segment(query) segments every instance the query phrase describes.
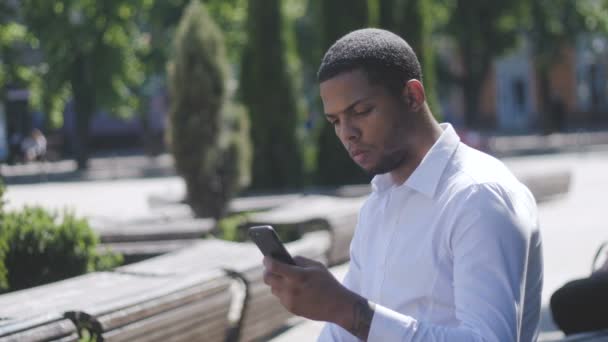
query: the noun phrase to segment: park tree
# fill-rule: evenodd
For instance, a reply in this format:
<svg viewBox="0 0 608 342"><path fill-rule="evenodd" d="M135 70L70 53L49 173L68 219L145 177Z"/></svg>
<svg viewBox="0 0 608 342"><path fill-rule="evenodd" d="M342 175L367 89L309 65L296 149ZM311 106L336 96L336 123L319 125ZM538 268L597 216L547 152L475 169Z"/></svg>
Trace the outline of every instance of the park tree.
<svg viewBox="0 0 608 342"><path fill-rule="evenodd" d="M479 126L479 97L484 80L491 68L494 58L503 54L510 49L515 47L519 37L521 37L521 27L525 0L501 1L496 2L481 0L456 0L446 3L449 15L447 25L443 29L446 34L454 39L459 50L462 70L459 74L449 76L463 89L465 124L469 127Z"/></svg>
<svg viewBox="0 0 608 342"><path fill-rule="evenodd" d="M40 63L30 51L35 51L39 43L38 39L32 34L19 18L20 12L16 3L0 2L0 101L5 100L7 112L11 106L7 95L9 89L28 89L28 94L25 105L30 108L21 108L25 110L29 109L40 110L49 114L44 126L53 126L50 121L56 122L62 104L60 100L65 100L65 91L59 87L51 87L52 85L45 77L48 73L48 68L44 63ZM28 134L29 132L21 130L30 128L19 125L15 125L14 121L22 112L12 113L12 117L7 118L7 127L8 133L15 133Z"/></svg>
<svg viewBox="0 0 608 342"><path fill-rule="evenodd" d="M223 37L221 32L199 0L191 0L184 13L176 32L174 55L169 64L169 84L171 100L170 121L170 141L177 171L185 180L187 191L187 201L197 216L219 218L225 215L228 202L238 190L249 183L250 159L247 118L242 109L235 105L229 105L230 94L227 88L228 66Z"/></svg>
<svg viewBox="0 0 608 342"><path fill-rule="evenodd" d="M175 35L175 31L184 10L188 4L189 0L148 0L146 10L142 12L139 18L139 25L144 32L149 42L148 48L142 55L142 60L147 74L164 74L167 62L172 52L172 40ZM246 22L246 0L204 0L203 3L209 13L223 33L228 57L231 63L236 65L240 62L239 58L246 39L246 33L244 29Z"/></svg>
<svg viewBox="0 0 608 342"><path fill-rule="evenodd" d="M137 27L133 19L142 4L138 1L116 0L99 1L77 0L47 1L43 0L22 0L19 5L24 23L37 39L45 64L45 72L43 76L47 83L49 91L60 90L67 87L74 103L76 127L76 135L74 143L76 158L79 169L86 169L89 154L88 145L91 118L97 110L104 109L119 115L128 115L136 111L138 103L135 88L142 80L141 66L136 55L139 44Z"/></svg>
<svg viewBox="0 0 608 342"><path fill-rule="evenodd" d="M433 25L434 19L432 11L435 1L423 0L379 0L379 26L395 33L399 35L407 41L412 47L416 53L420 61L422 69L424 87L426 92L427 102L435 115L439 115L439 109L435 86L436 86L435 56L432 42L434 26Z"/></svg>
<svg viewBox="0 0 608 342"><path fill-rule="evenodd" d="M323 185L337 185L369 182L369 177L352 160L335 134L334 127L323 120L323 124L319 133L316 174L316 183ZM368 27L370 23L370 8L367 0L337 0L335 1L321 1L319 10L321 33L322 51L326 51L334 42L344 35L354 30ZM348 8L348 15L344 15L344 8Z"/></svg>
<svg viewBox="0 0 608 342"><path fill-rule="evenodd" d="M27 34L27 28L22 24L15 21L14 19L17 14L15 8L11 6L6 2L0 2L0 89L4 89L8 84L20 83L24 82L23 78L24 66L20 63L19 48L18 44L23 44L28 39Z"/></svg>
<svg viewBox="0 0 608 342"><path fill-rule="evenodd" d="M301 186L303 181L302 157L296 130L298 121L298 110L295 98L293 80L288 69L287 54L283 9L279 0L249 0L247 11L247 42L242 55L240 86L241 98L248 110L251 123L251 133L254 149L251 188L256 189L287 189Z"/></svg>
<svg viewBox="0 0 608 342"><path fill-rule="evenodd" d="M550 70L562 59L565 47L574 47L578 38L587 33L601 33L605 34L608 30L608 2L584 0L580 1L556 0L530 0L526 3L527 9L527 28L536 75L538 81L539 107L541 115L541 125L545 133L560 125L552 119L552 110L561 110L552 106L555 100L551 94L550 75Z"/></svg>

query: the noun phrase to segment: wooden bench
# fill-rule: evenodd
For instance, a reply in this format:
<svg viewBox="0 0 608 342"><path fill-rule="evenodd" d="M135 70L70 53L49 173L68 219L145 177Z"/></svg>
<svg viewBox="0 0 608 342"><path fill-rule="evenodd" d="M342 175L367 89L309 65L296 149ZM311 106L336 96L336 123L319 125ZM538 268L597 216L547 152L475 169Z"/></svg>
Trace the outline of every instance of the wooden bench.
<svg viewBox="0 0 608 342"><path fill-rule="evenodd" d="M526 185L532 193L537 201L544 201L556 196L565 194L569 191L571 180L571 172L568 170L561 169L563 170L556 170L548 172L539 173L521 173L518 177L522 183Z"/></svg>
<svg viewBox="0 0 608 342"><path fill-rule="evenodd" d="M204 234L212 231L215 226L215 221L211 219L184 218L179 220L139 222L131 223L127 222L121 223L117 223L113 222L92 227L100 236L101 242L105 243L124 242L147 241L177 240L184 239L195 239L200 238Z"/></svg>
<svg viewBox="0 0 608 342"><path fill-rule="evenodd" d="M273 194L244 196L235 198L230 201L228 208L229 213L237 213L268 210L277 207L288 202L303 197L298 193L290 194ZM189 206L183 202L184 194L173 194L169 195L151 195L148 199L148 203L150 207L167 211L171 214L183 214L189 212Z"/></svg>
<svg viewBox="0 0 608 342"><path fill-rule="evenodd" d="M303 196L299 193L294 194L262 195L239 197L232 200L229 206L229 211L232 213L248 212L269 210L302 197Z"/></svg>
<svg viewBox="0 0 608 342"><path fill-rule="evenodd" d="M209 341L225 341L227 334L227 328L231 326L229 340L247 341L266 336L283 325L292 315L284 309L263 282L262 255L253 243L235 243L210 239L199 241L192 247L134 264L121 267L112 272L97 272L46 285L7 294L0 297L0 316L6 319L2 333L6 335L19 333L36 334L43 329L61 332L57 338L73 339L76 328L87 329L94 335L105 341L164 341L170 339L174 341L204 340ZM323 261L330 243L329 233L324 231L305 234L301 240L286 244L293 255L301 255ZM46 315L52 315L53 319L41 324L22 326L20 330L13 328L25 321L39 320ZM243 284L240 297L233 294L239 289L234 285ZM69 321L75 322L68 331Z"/></svg>
<svg viewBox="0 0 608 342"><path fill-rule="evenodd" d="M237 283L243 285L242 293L233 294L233 298L238 298L232 303L233 311L231 320L233 328L229 337L229 341L250 341L266 336L284 325L289 318L294 316L286 311L263 282L263 273L262 256L256 246L251 243L238 243L212 239L198 241L196 245L179 251L134 264L121 267L117 271L133 274L153 276L162 276L186 274L194 274L208 268L221 268L234 278ZM301 255L325 262L325 256L330 243L329 233L325 231L306 233L302 239L286 244L287 249L294 255Z"/></svg>
<svg viewBox="0 0 608 342"><path fill-rule="evenodd" d="M100 253L104 253L108 250L120 254L124 256L124 262L128 264L144 260L164 254L172 252L191 246L196 243L198 239L185 239L181 240L172 240L150 241L128 242L100 243L97 248Z"/></svg>
<svg viewBox="0 0 608 342"><path fill-rule="evenodd" d="M233 301L230 306L230 310L227 316L230 326L228 341L234 341L238 339L239 327L246 304L248 291L244 277L237 272L236 268L247 267L237 265L248 265L261 269L262 255L254 244L230 242L217 239L207 239L198 241L193 245L184 249L136 263L117 268L116 272L152 277L171 276L178 276L203 272L208 269L222 269L233 279L232 294Z"/></svg>
<svg viewBox="0 0 608 342"><path fill-rule="evenodd" d="M67 312L66 316L88 327L104 341L190 341L194 340L217 341L225 341L228 327L228 313L231 301L230 280L224 273L218 270L205 272L185 277L169 277L170 281L161 287L115 299L107 303L91 304L84 307L82 311Z"/></svg>
<svg viewBox="0 0 608 342"><path fill-rule="evenodd" d="M252 215L249 221L240 228L244 229L256 225L263 225L267 224L279 227L286 227L297 230L302 233L317 230L328 230L331 235L331 244L327 256L328 265L335 265L348 260L349 256L350 243L356 227L359 211L366 197L343 198L317 195L309 195L290 202L277 208L264 212Z"/></svg>
<svg viewBox="0 0 608 342"><path fill-rule="evenodd" d="M71 319L79 328L86 328L103 340L114 341L140 340L145 341L187 341L204 338L210 341L224 341L228 325L228 311L231 299L230 280L222 270L214 269L192 275L154 277L112 272L97 272L46 285L7 294L0 297L0 315L9 319L9 323L35 319L48 314Z"/></svg>
<svg viewBox="0 0 608 342"><path fill-rule="evenodd" d="M5 342L40 341L59 341L63 342L74 341L78 341L79 338L76 327L73 322L61 315L57 314L51 314L29 319L0 321L0 341Z"/></svg>
<svg viewBox="0 0 608 342"><path fill-rule="evenodd" d="M122 222L105 219L97 219L92 221L92 227L100 236L101 244L99 249L120 253L125 257L125 262L130 263L153 257L185 247L215 229L215 221L211 219L204 219L189 217L184 217L173 219L164 219L160 217L151 217L153 218Z"/></svg>

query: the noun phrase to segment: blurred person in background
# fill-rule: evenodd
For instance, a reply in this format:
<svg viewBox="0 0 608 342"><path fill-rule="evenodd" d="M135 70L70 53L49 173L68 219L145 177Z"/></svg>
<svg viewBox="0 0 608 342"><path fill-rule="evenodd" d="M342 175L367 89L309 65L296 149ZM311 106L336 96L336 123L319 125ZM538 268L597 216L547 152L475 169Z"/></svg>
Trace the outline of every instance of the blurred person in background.
<svg viewBox="0 0 608 342"><path fill-rule="evenodd" d="M33 129L30 135L23 139L21 143L21 151L25 162L30 162L39 160L43 160L46 154L47 145L47 141L45 137L42 132L38 129Z"/></svg>
<svg viewBox="0 0 608 342"><path fill-rule="evenodd" d="M542 283L542 255L536 204L531 192L515 178L502 162L462 143L451 124L438 124L427 104L419 61L409 44L391 32L375 29L365 29L352 32L338 40L325 54L318 75L325 115L352 159L373 177L372 192L361 209L351 248L349 269L342 284L320 263L301 257L295 257L296 265L287 265L268 257L264 259L265 271L264 280L286 308L297 315L328 322L319 337L319 341L535 341L538 333Z"/></svg>

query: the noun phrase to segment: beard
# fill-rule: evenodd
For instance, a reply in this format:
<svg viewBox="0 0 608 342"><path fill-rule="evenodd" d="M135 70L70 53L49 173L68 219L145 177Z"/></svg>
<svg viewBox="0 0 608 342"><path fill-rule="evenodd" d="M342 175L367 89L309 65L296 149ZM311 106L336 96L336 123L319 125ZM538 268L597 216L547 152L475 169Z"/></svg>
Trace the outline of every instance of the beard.
<svg viewBox="0 0 608 342"><path fill-rule="evenodd" d="M399 150L382 156L378 163L369 169L363 169L369 176L375 176L380 174L384 174L392 171L396 169L406 163L410 158L409 153L403 150Z"/></svg>

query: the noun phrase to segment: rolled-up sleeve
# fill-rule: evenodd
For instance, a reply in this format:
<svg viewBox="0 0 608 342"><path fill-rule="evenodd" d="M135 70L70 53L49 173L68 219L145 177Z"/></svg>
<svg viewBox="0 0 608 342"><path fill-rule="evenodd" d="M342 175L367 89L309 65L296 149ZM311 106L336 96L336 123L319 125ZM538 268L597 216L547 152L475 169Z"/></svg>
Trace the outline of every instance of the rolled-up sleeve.
<svg viewBox="0 0 608 342"><path fill-rule="evenodd" d="M367 341L449 341L453 342L466 341L519 341L526 279L526 269L531 230L537 225L530 202L525 199L520 203L510 198L508 193L498 186L490 185L479 185L472 191L455 223L449 239L450 251L454 268L453 280L455 313L460 325L451 327L434 325L377 305Z"/></svg>

